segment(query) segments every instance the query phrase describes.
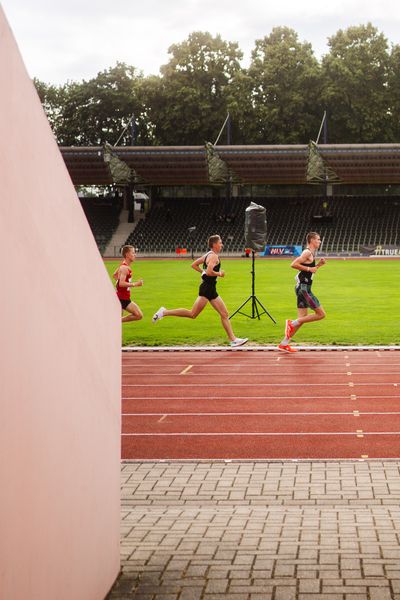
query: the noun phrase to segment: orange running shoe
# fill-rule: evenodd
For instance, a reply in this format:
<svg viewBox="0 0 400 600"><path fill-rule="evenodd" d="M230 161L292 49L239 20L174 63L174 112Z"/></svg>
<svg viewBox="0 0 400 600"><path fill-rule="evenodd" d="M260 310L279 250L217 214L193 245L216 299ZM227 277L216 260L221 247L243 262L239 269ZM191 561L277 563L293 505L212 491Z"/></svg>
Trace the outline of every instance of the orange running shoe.
<svg viewBox="0 0 400 600"><path fill-rule="evenodd" d="M292 321L288 319L287 321L286 319L285 332L285 337L288 339L290 339L294 334L295 333L295 329L292 324Z"/></svg>
<svg viewBox="0 0 400 600"><path fill-rule="evenodd" d="M278 347L279 351L285 352L288 353L296 353L298 350L294 348L289 345L280 344Z"/></svg>

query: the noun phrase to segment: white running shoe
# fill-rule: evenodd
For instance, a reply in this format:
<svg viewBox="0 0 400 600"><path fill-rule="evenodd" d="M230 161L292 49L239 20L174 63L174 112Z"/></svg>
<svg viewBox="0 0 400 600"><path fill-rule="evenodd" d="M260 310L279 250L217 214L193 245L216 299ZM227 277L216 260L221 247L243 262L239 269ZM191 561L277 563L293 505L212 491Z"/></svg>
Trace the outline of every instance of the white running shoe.
<svg viewBox="0 0 400 600"><path fill-rule="evenodd" d="M164 311L167 309L164 307L160 307L157 312L153 315L152 320L152 321L154 324L156 323L163 318L164 314Z"/></svg>
<svg viewBox="0 0 400 600"><path fill-rule="evenodd" d="M230 346L233 347L238 347L243 345L247 343L248 339L249 338L236 338L235 340L231 341L230 342Z"/></svg>

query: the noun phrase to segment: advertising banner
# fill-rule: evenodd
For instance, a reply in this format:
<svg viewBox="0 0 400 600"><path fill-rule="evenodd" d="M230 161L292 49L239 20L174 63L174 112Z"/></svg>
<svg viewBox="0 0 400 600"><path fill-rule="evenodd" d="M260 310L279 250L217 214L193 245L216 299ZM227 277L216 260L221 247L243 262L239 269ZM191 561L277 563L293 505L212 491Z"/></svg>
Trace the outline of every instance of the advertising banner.
<svg viewBox="0 0 400 600"><path fill-rule="evenodd" d="M298 245L267 245L261 256L300 256L302 252L302 246Z"/></svg>
<svg viewBox="0 0 400 600"><path fill-rule="evenodd" d="M373 256L400 256L400 247L393 245L373 245L369 246L360 246L360 252L366 255Z"/></svg>

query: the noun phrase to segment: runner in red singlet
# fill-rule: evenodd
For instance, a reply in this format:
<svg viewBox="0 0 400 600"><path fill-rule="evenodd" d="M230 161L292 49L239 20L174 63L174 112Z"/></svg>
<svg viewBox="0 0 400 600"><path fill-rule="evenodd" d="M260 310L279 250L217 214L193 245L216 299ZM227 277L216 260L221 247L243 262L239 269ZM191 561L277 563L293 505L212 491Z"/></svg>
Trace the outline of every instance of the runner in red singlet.
<svg viewBox="0 0 400 600"><path fill-rule="evenodd" d="M136 255L134 246L123 246L122 251L123 261L113 274L113 278L117 281L116 286L116 292L121 304L122 311L127 311L130 315L122 317L122 322L138 321L142 319L143 315L141 310L137 304L131 300L130 293L130 289L133 287L139 287L143 285L143 280L141 279L135 282L131 282L132 272L130 268L131 263L135 260Z"/></svg>

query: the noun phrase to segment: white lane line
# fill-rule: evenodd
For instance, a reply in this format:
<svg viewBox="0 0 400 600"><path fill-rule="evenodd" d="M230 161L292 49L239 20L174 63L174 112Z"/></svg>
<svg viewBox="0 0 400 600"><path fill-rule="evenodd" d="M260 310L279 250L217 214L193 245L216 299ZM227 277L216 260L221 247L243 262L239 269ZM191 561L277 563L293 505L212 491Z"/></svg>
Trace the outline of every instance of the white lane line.
<svg viewBox="0 0 400 600"><path fill-rule="evenodd" d="M198 396L190 396L189 400L201 400L205 401L212 400L221 400L225 401L230 400L256 400L260 399L267 400L278 400L295 399L301 401L309 400L313 399L318 400L349 400L348 395L342 396L334 396L328 397L324 395L320 396L300 396L296 395L292 396L285 395L285 397L279 396L262 395L260 396L242 396L234 395L222 397L220 396L207 396L202 395ZM187 401L188 397L176 396L123 396L121 400L174 400ZM369 395L357 396L351 395L350 400L374 399L376 400L387 399L399 399L399 395Z"/></svg>
<svg viewBox="0 0 400 600"><path fill-rule="evenodd" d="M398 375L399 370L384 372L379 371L379 373L373 371L369 372L345 371L334 371L328 370L323 372L319 372L313 371L313 373L309 373L308 376L337 375L348 375L346 376L355 375L359 376L384 375ZM247 371L239 372L226 372L218 369L218 376L237 377L259 376L270 377L283 377L282 372L265 374L265 369L261 372L251 372ZM176 372L165 373L145 372L141 371L139 374L136 369L135 372L124 374L128 376L131 375L136 377L141 376L164 377L172 377L176 376ZM203 377L210 372L208 371L203 373L191 371L191 375L194 377ZM304 372L301 368L297 373L285 371L285 376L296 376ZM179 373L181 375L186 373L194 366L190 364L188 367Z"/></svg>
<svg viewBox="0 0 400 600"><path fill-rule="evenodd" d="M263 386L270 387L294 387L301 388L314 386L323 387L330 387L339 386L343 387L354 386L373 386L380 387L389 385L397 386L397 383L391 382L380 382L358 383L351 382L341 383L305 383L301 382L291 383L247 383L197 383L196 384L190 383L165 383L167 384L160 383L154 384L150 383L142 384L122 384L122 387L149 387L153 388L168 387L193 387L194 385L197 387L205 387L209 388L218 387L259 387Z"/></svg>
<svg viewBox="0 0 400 600"><path fill-rule="evenodd" d="M333 371L330 369L323 371L317 371L313 370L312 374L313 376L326 375L347 375L347 374L364 376L373 375L398 375L400 370L400 364L399 368L393 371L379 371L372 369L369 371ZM144 375L152 377L173 377L177 374L175 370L164 373L160 373L159 371L144 371L140 370L130 371L122 371L122 374L129 377L130 375L136 377L139 375ZM266 376L265 368L261 371L249 371L245 370L241 371L235 370L229 372L218 368L218 375L224 375L231 378L233 374L238 377L244 377L256 375L262 375ZM303 369L295 370L284 368L285 372L285 377L297 377L305 372ZM194 367L190 374L199 377L203 377L211 372L208 370L201 371L196 371ZM268 377L284 377L280 368L278 373L276 370L275 373L268 373ZM178 375L182 375L181 371Z"/></svg>
<svg viewBox="0 0 400 600"><path fill-rule="evenodd" d="M380 367L385 366L400 366L400 362L386 362L388 363L382 362L369 362L365 363L361 362L354 362L353 360L352 365L353 367L364 366ZM324 366L326 365L322 365L320 366Z"/></svg>
<svg viewBox="0 0 400 600"><path fill-rule="evenodd" d="M210 353L221 352L232 353L232 348L227 345L222 346L218 345L192 346L176 345L174 346L125 346L121 348L121 352L125 355L137 353L147 353L158 352L161 354L181 353L185 352L189 353L206 352ZM339 354L344 353L344 354L365 352L382 351L399 351L399 345L319 345L315 346L298 344L296 347L308 353L312 353L325 354L331 351ZM248 353L255 352L278 352L277 344L270 344L253 346L250 344L243 347Z"/></svg>
<svg viewBox="0 0 400 600"><path fill-rule="evenodd" d="M370 416L381 415L400 415L400 411L396 412L392 411L372 412L367 412L355 410L351 411L336 412L332 411L318 412L175 412L164 413L162 412L150 412L122 413L122 416L142 417L145 416L158 416L163 415L163 419L160 419L159 423L167 416L173 417L176 416L184 416L182 417L192 416L196 417L203 416L312 416L337 415L362 416L366 415Z"/></svg>
<svg viewBox="0 0 400 600"><path fill-rule="evenodd" d="M267 437L286 436L284 437L303 436L353 436L358 437L359 435L368 436L400 436L400 431L384 432L367 432L363 431L362 434L355 431L351 432L256 432L252 433L248 432L218 432L212 433L208 432L190 433L186 432L166 433L122 433L121 436L126 437L192 437L200 436L198 437L221 436L227 437L236 436L244 436L248 437L255 436L260 437L262 436Z"/></svg>
<svg viewBox="0 0 400 600"><path fill-rule="evenodd" d="M353 384L355 385L353 386L367 386L374 385L378 387L386 386L388 385L396 387L398 386L398 383L390 382L369 382L371 383L365 382L358 382Z"/></svg>

